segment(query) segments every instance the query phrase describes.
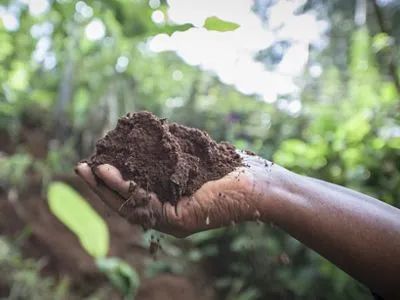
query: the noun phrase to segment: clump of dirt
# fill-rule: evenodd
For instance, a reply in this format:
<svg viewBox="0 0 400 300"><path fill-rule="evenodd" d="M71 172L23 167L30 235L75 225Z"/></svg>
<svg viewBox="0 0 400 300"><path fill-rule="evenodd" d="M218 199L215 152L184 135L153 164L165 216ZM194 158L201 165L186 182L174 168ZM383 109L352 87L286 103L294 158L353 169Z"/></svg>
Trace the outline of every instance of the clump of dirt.
<svg viewBox="0 0 400 300"><path fill-rule="evenodd" d="M233 146L226 142L216 143L206 132L174 123L169 123L164 119L160 119L150 112L128 113L125 117L120 118L115 129L108 132L106 136L97 142L95 154L89 160L89 165L94 167L101 164L110 164L118 168L125 180L132 180L140 186L150 192L154 192L162 202L176 203L183 196L190 196L206 182L220 178L242 165L242 159Z"/></svg>

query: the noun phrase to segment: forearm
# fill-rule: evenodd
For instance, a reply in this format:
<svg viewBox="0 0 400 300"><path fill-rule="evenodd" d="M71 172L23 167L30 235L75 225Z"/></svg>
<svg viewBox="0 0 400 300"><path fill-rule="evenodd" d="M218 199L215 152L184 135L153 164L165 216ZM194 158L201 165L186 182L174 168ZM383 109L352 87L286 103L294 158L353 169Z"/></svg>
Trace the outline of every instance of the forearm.
<svg viewBox="0 0 400 300"><path fill-rule="evenodd" d="M266 221L271 221L308 246L318 252L348 273L371 288L383 294L396 292L400 276L400 210L367 196L329 183L298 175L278 166L274 165L268 173L261 176L265 190L260 210Z"/></svg>

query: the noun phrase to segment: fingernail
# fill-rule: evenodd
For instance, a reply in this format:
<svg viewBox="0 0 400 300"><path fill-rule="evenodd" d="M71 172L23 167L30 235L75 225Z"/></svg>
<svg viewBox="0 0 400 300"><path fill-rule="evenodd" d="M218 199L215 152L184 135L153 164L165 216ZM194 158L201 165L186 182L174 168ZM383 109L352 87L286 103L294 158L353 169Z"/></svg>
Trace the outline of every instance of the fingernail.
<svg viewBox="0 0 400 300"><path fill-rule="evenodd" d="M77 164L74 168L74 172L79 176L81 176L80 169L80 165L81 167L82 163Z"/></svg>

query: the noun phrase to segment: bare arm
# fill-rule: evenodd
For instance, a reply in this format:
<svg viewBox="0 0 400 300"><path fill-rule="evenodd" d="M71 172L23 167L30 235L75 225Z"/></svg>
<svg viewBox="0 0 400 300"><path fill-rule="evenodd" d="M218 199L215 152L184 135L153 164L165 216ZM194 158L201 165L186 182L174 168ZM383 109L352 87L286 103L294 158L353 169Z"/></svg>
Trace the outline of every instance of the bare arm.
<svg viewBox="0 0 400 300"><path fill-rule="evenodd" d="M154 194L149 193L137 187L132 194L129 190L132 183L123 180L118 170L108 165L100 166L96 171L97 177L102 178L101 182L97 182L90 168L84 164L77 166L77 172L105 202L130 222L148 226L176 236L183 237L204 230L229 225L232 221L239 222L259 219L265 222L272 222L303 243L316 251L355 278L387 299L400 299L400 291L398 284L400 280L400 210L373 198L345 188L319 180L299 175L257 157L244 155L244 159L247 165L218 180L207 182L192 197L182 197L175 207L168 203L161 203Z"/></svg>
<svg viewBox="0 0 400 300"><path fill-rule="evenodd" d="M264 192L260 204L261 217L266 221L272 221L291 235L329 260L355 278L383 296L397 298L400 294L398 285L400 281L400 210L373 198L345 188L319 180L298 175L278 166L273 165L269 174L260 174Z"/></svg>

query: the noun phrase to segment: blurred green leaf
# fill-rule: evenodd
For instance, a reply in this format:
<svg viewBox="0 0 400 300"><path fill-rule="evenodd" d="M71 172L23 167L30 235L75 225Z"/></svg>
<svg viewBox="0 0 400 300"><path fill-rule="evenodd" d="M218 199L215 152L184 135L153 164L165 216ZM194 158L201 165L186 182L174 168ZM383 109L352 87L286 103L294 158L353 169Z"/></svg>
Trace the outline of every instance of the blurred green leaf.
<svg viewBox="0 0 400 300"><path fill-rule="evenodd" d="M213 17L208 17L205 21L203 27L207 29L208 30L224 32L229 31L233 31L240 27L240 25L236 23L223 20L215 16L211 16Z"/></svg>
<svg viewBox="0 0 400 300"><path fill-rule="evenodd" d="M216 229L199 232L192 235L188 237L189 240L195 244L199 244L208 242L209 241L223 235L225 231L224 227L219 229Z"/></svg>
<svg viewBox="0 0 400 300"><path fill-rule="evenodd" d="M95 261L100 271L104 273L110 281L125 297L125 299L133 299L139 287L140 283L139 275L137 273L131 266L122 260L113 256L108 258L100 258Z"/></svg>
<svg viewBox="0 0 400 300"><path fill-rule="evenodd" d="M48 188L48 201L51 212L74 233L75 233L84 249L92 256L98 258L104 257L107 253L109 248L109 234L107 226L103 219L98 214L85 200L83 197L67 184L60 182L52 182Z"/></svg>

